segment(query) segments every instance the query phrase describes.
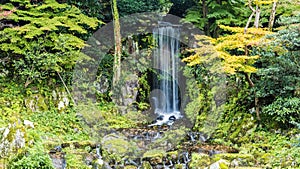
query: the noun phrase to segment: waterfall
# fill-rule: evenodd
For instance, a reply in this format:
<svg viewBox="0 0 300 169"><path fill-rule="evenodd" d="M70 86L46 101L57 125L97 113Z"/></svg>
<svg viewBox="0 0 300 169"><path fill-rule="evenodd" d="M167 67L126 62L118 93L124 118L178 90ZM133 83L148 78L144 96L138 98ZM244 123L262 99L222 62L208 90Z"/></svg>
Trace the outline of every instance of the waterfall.
<svg viewBox="0 0 300 169"><path fill-rule="evenodd" d="M159 22L158 26L153 30L153 34L154 46L156 47L154 51L153 64L154 69L156 70L157 78L153 79L154 88L158 89L159 93L158 91L151 99L154 101L155 113L159 115L164 115L164 120L171 120L168 118L175 117L176 119L180 118L180 104L178 80L179 62L179 57L178 59L179 52L180 42L179 44L180 36L180 26L171 24L167 22ZM165 121L161 123L166 123Z"/></svg>

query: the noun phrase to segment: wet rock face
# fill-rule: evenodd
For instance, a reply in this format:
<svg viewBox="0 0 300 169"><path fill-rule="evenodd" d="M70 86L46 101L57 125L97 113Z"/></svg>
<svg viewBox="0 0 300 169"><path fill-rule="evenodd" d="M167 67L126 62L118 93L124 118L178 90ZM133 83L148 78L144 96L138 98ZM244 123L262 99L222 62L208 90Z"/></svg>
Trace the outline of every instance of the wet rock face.
<svg viewBox="0 0 300 169"><path fill-rule="evenodd" d="M70 102L69 96L68 96L67 92L61 89L56 89L58 90L53 90L51 95L46 97L46 96L43 95L38 93L37 94L33 94L29 97L25 98L24 102L27 109L33 112L35 112L47 110L49 109L49 105L48 104L50 101L53 102L56 107L58 111L62 111L66 109L69 106Z"/></svg>
<svg viewBox="0 0 300 169"><path fill-rule="evenodd" d="M49 155L52 161L53 167L56 169L66 169L67 164L66 161L65 156L66 154L62 152L51 152L53 153L49 153Z"/></svg>
<svg viewBox="0 0 300 169"><path fill-rule="evenodd" d="M125 84L122 88L121 90L123 94L122 97L122 103L125 105L123 106L127 106L131 105L136 101L138 90L137 90L139 86L138 83L138 76L133 74L133 75L128 76L128 78L126 80Z"/></svg>
<svg viewBox="0 0 300 169"><path fill-rule="evenodd" d="M135 74L131 74L129 75L125 75L121 81L123 81L122 84L119 84L115 87L114 92L113 99L115 103L119 106L119 110L123 113L121 114L126 114L130 109L134 108L133 106L136 101L138 93L139 84L138 80L138 76Z"/></svg>
<svg viewBox="0 0 300 169"><path fill-rule="evenodd" d="M24 148L26 144L26 142L28 142L27 144L32 144L32 141L28 139L26 132L26 129L30 128L34 128L34 123L28 120L24 120L23 123L19 118L16 122L8 124L8 126L6 127L0 128L0 160L1 158L5 158L7 157L13 153L15 153L15 150L20 150Z"/></svg>

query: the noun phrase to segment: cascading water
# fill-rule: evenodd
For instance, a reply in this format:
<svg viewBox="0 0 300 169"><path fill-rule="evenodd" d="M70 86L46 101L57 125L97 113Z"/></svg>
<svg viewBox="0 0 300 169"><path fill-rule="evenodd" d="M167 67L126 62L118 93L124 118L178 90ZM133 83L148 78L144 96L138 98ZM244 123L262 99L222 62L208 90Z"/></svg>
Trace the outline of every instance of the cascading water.
<svg viewBox="0 0 300 169"><path fill-rule="evenodd" d="M153 66L157 71L157 78L153 79L154 88L159 91L154 94L151 99L153 100L155 109L154 108L154 112L159 115L157 121L154 125L169 124L171 125L174 120L181 117L180 112L180 100L179 95L178 82L179 58L178 58L180 43L179 44L180 36L180 26L171 24L167 22L159 22L159 25L153 31L154 45L156 46L156 50L154 52L153 62Z"/></svg>

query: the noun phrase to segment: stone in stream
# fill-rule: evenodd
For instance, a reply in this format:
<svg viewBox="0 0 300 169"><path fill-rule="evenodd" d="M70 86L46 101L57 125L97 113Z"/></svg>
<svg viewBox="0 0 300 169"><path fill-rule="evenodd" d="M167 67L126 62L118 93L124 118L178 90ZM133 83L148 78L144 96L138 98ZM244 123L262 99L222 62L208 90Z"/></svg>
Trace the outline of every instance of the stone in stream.
<svg viewBox="0 0 300 169"><path fill-rule="evenodd" d="M61 152L62 150L62 146L60 145L57 146L53 149L57 152Z"/></svg>
<svg viewBox="0 0 300 169"><path fill-rule="evenodd" d="M125 136L120 133L112 133L114 134L110 134L103 137L101 141L101 147L103 151L108 153L109 154L113 155L112 158L117 162L121 162L121 159L123 159L126 157L134 157L139 156L139 148L137 144L137 143L127 139Z"/></svg>
<svg viewBox="0 0 300 169"><path fill-rule="evenodd" d="M143 169L152 169L152 167L150 163L151 162L145 161L143 161L142 166Z"/></svg>
<svg viewBox="0 0 300 169"><path fill-rule="evenodd" d="M223 159L220 159L220 160L212 164L207 168L212 169L218 169L229 168L230 163L227 161Z"/></svg>
<svg viewBox="0 0 300 169"><path fill-rule="evenodd" d="M176 113L176 112L174 113L164 113L159 115L153 122L153 124L148 125L149 127L154 126L161 126L165 124L169 126L171 126L175 121L181 117L180 114L181 113Z"/></svg>
<svg viewBox="0 0 300 169"><path fill-rule="evenodd" d="M163 164L163 159L166 155L166 152L164 150L160 149L152 149L154 150L149 150L144 153L143 156L143 161L149 161L151 165L154 165Z"/></svg>
<svg viewBox="0 0 300 169"><path fill-rule="evenodd" d="M60 152L52 153L50 152L49 154L52 161L53 165L55 169L66 169L67 163L66 164L65 154L64 152Z"/></svg>
<svg viewBox="0 0 300 169"><path fill-rule="evenodd" d="M24 124L26 128L27 127L34 128L34 123L28 120L24 120Z"/></svg>

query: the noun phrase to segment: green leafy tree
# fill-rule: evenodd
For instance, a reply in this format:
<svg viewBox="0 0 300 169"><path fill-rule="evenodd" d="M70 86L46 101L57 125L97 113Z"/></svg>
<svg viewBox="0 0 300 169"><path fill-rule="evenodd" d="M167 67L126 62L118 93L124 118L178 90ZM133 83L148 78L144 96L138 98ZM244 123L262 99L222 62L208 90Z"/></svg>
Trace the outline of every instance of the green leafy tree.
<svg viewBox="0 0 300 169"><path fill-rule="evenodd" d="M189 9L188 10L184 20L192 23L205 32L206 35L213 37L217 37L220 35L228 33L220 29L219 25L224 25L234 27L245 27L247 28L252 26L252 24L257 28L265 27L269 27L270 31L273 27L273 23L278 20L279 16L290 16L299 10L295 9L300 5L291 5L298 3L294 0L290 1L284 0L279 1L275 1L261 0L263 1L241 0L236 1L234 0L201 0L197 1L197 5ZM278 24L274 24L275 28L278 27ZM254 20L251 18L254 16Z"/></svg>
<svg viewBox="0 0 300 169"><path fill-rule="evenodd" d="M86 15L82 14L78 8L70 6L66 4L61 4L53 0L38 1L32 2L29 0L12 0L2 6L3 9L8 10L16 9L15 12L3 20L0 20L13 26L7 27L0 31L0 51L1 69L7 72L6 76L24 83L25 87L32 83L41 82L52 77L56 78L58 73L67 71L71 71L75 63L80 57L85 57L79 51L86 45L82 37L89 32L88 31L96 28L101 22L94 18L87 17Z"/></svg>
<svg viewBox="0 0 300 169"><path fill-rule="evenodd" d="M224 0L200 0L196 6L188 10L185 20L194 24L198 27L205 32L206 35L214 37L218 37L221 31L217 25L238 26L243 26L246 24L245 19L248 15L249 11L244 7L244 1Z"/></svg>
<svg viewBox="0 0 300 169"><path fill-rule="evenodd" d="M261 56L259 60L255 63L258 70L254 78L255 88L257 95L260 99L259 104L263 106L262 111L265 117L265 120L272 119L278 122L282 125L288 126L288 121L290 122L294 121L299 122L299 109L296 105L299 100L300 92L300 44L299 35L300 37L299 23L294 23L293 24L275 34L267 36L264 40L253 52ZM295 16L299 22L299 16ZM287 21L290 22L291 18Z"/></svg>
<svg viewBox="0 0 300 169"><path fill-rule="evenodd" d="M259 55L251 55L250 52L254 46L258 45L257 44L264 35L272 33L260 28L249 28L247 34L244 33L244 29L240 27L232 27L220 25L220 26L224 31L231 32L231 34L214 39L203 35L201 36L195 36L198 40L198 47L192 50L196 53L182 60L188 62L188 65L198 65L203 63L212 65L210 71L215 72L227 74L229 76L234 76L238 79L245 79L249 86L253 87L255 85L251 79L251 74L257 71L257 70L253 65L255 61L259 58ZM258 101L255 92L252 94L254 97L254 102L256 110L256 115L258 120L260 120L260 115L259 108L257 103ZM232 81L233 85L235 85L235 81ZM213 45L207 45L211 43Z"/></svg>
<svg viewBox="0 0 300 169"><path fill-rule="evenodd" d="M119 0L118 3L118 7L120 15L120 16L124 16L136 13L149 12L153 12L157 11L158 12L168 12L172 4L169 0Z"/></svg>
<svg viewBox="0 0 300 169"><path fill-rule="evenodd" d="M290 98L277 97L275 101L268 105L264 107L263 107L262 111L267 117L271 117L268 124L272 124L277 123L278 126L274 126L277 127L282 127L284 128L289 127L300 121L300 98L298 97L288 97Z"/></svg>
<svg viewBox="0 0 300 169"><path fill-rule="evenodd" d="M175 15L182 18L186 15L188 9L192 8L197 5L197 1L196 3L195 0L171 0L171 4L172 2L173 4L169 12L169 14Z"/></svg>
<svg viewBox="0 0 300 169"><path fill-rule="evenodd" d="M84 14L91 17L95 17L100 20L102 20L105 22L109 22L111 19L111 9L110 0L100 0L102 1L96 0L58 0L58 2L62 3L66 3L70 5L73 5L80 9L82 12Z"/></svg>

